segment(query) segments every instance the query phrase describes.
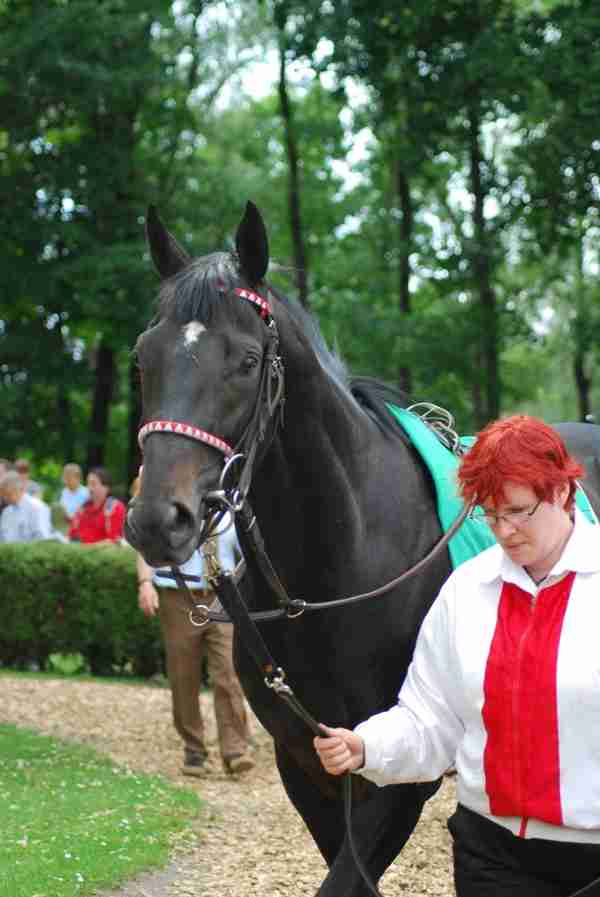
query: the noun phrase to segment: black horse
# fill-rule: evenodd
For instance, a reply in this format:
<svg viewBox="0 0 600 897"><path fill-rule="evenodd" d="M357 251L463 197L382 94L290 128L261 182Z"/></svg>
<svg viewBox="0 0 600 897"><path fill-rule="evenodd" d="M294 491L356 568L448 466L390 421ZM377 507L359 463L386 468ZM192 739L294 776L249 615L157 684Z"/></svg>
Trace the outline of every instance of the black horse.
<svg viewBox="0 0 600 897"><path fill-rule="evenodd" d="M391 418L384 403L393 396L377 383L350 380L341 362L328 351L311 316L267 285L268 241L260 212L249 202L236 236L236 253L217 253L192 261L151 210L146 223L150 249L163 283L156 318L136 343L143 391L144 471L140 495L127 516L127 539L155 566L180 564L198 547L209 494L217 488L225 454L254 432L257 451L248 496L277 574L291 596L312 601L328 601L380 587L426 555L441 537L432 483L419 458ZM273 657L283 666L297 697L317 720L347 728L394 703L412 654L418 628L451 567L445 550L420 574L383 597L259 626ZM278 768L287 793L304 820L330 869L318 892L321 897L365 897L368 892L351 856L345 829L339 780L325 774L313 749L311 731L266 685L236 630L235 661L242 685L255 713L274 739ZM419 818L424 801L435 792L438 783L376 787L356 776L352 827L358 850L373 878L378 879L406 842ZM285 420L276 414L257 429L254 425L273 390L264 389L266 367L273 364L274 330L285 374ZM274 596L253 556L246 551L248 569L241 588L251 609L274 608ZM188 439L155 421L182 422L196 438ZM239 527L238 534L243 549L248 537Z"/></svg>

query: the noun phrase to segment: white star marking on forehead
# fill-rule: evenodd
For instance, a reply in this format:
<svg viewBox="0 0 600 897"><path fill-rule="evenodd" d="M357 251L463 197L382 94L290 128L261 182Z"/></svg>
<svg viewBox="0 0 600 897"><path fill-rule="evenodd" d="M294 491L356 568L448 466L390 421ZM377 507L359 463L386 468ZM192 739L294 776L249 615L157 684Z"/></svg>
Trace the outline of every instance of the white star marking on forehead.
<svg viewBox="0 0 600 897"><path fill-rule="evenodd" d="M182 328L186 347L189 347L195 343L200 335L202 333L206 331L206 327L201 323L193 320Z"/></svg>

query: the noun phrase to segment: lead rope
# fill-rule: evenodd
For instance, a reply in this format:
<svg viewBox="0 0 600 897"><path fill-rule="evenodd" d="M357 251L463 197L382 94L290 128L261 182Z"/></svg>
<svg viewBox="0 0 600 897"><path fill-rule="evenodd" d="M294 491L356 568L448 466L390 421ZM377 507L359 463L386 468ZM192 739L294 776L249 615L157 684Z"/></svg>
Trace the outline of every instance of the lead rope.
<svg viewBox="0 0 600 897"><path fill-rule="evenodd" d="M285 671L276 664L255 624L252 620L235 581L230 574L219 569L218 573L209 572L210 582L233 624L237 627L245 648L249 650L262 675L266 686L287 704L294 714L300 718L315 735L324 734L320 725L304 707L286 681ZM382 897L381 893L371 879L357 850L352 833L352 783L350 774L345 772L342 783L344 806L344 815L351 853L360 874L372 895ZM182 578L182 582L185 588L185 582Z"/></svg>
<svg viewBox="0 0 600 897"><path fill-rule="evenodd" d="M570 897L583 897L583 895L588 895L588 897L597 897L600 893L600 876L591 882L587 885L575 892L570 895Z"/></svg>

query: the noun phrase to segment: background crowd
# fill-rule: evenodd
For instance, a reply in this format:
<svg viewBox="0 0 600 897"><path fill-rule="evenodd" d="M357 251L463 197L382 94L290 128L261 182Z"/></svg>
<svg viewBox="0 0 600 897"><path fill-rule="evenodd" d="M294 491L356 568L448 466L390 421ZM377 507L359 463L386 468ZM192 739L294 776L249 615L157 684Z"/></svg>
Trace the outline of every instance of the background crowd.
<svg viewBox="0 0 600 897"><path fill-rule="evenodd" d="M30 477L30 464L26 458L18 458L13 462L0 457L0 542L28 542L50 539L88 544L120 544L123 539L123 527L125 516L125 503L112 495L112 480L109 472L103 467L92 468L87 475L86 485L82 485L82 468L76 463L65 463L62 473L62 488L57 484L56 494L51 502L46 501L42 485Z"/></svg>
<svg viewBox="0 0 600 897"><path fill-rule="evenodd" d="M208 755L198 697L204 659L214 694L214 702L221 760L226 771L231 774L247 772L255 765L249 754L248 723L243 695L233 667L232 654L232 626L215 624L199 628L189 620L189 596L151 568L139 554L136 559L138 582L138 607L147 616L158 615L165 652L167 672L172 694L173 723L183 743L182 774L194 776L200 775ZM109 472L103 467L91 468L83 485L81 467L76 463L65 463L62 472L62 487L57 483L53 500L46 502L42 484L31 478L29 461L22 457L13 462L0 458L0 543L26 543L51 539L90 546L127 545L123 535L126 507L124 502L112 494L112 482ZM216 597L205 574L206 551L213 553L225 569L233 568L240 556L234 529L230 525L221 535L209 541L202 552L197 550L182 570L197 577L191 585L194 602L210 606ZM131 484L130 494L135 499L139 489L139 476Z"/></svg>

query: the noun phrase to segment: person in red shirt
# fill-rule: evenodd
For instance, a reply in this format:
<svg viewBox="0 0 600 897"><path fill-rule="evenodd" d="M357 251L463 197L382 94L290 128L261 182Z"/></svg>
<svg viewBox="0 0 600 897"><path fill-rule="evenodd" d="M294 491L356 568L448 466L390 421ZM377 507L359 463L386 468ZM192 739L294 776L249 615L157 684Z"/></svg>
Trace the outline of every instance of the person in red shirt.
<svg viewBox="0 0 600 897"><path fill-rule="evenodd" d="M86 544L96 544L119 543L123 537L123 529L126 511L125 504L111 495L112 482L109 472L101 467L95 467L88 473L87 484L90 494L90 499L76 512L68 532L69 540Z"/></svg>

